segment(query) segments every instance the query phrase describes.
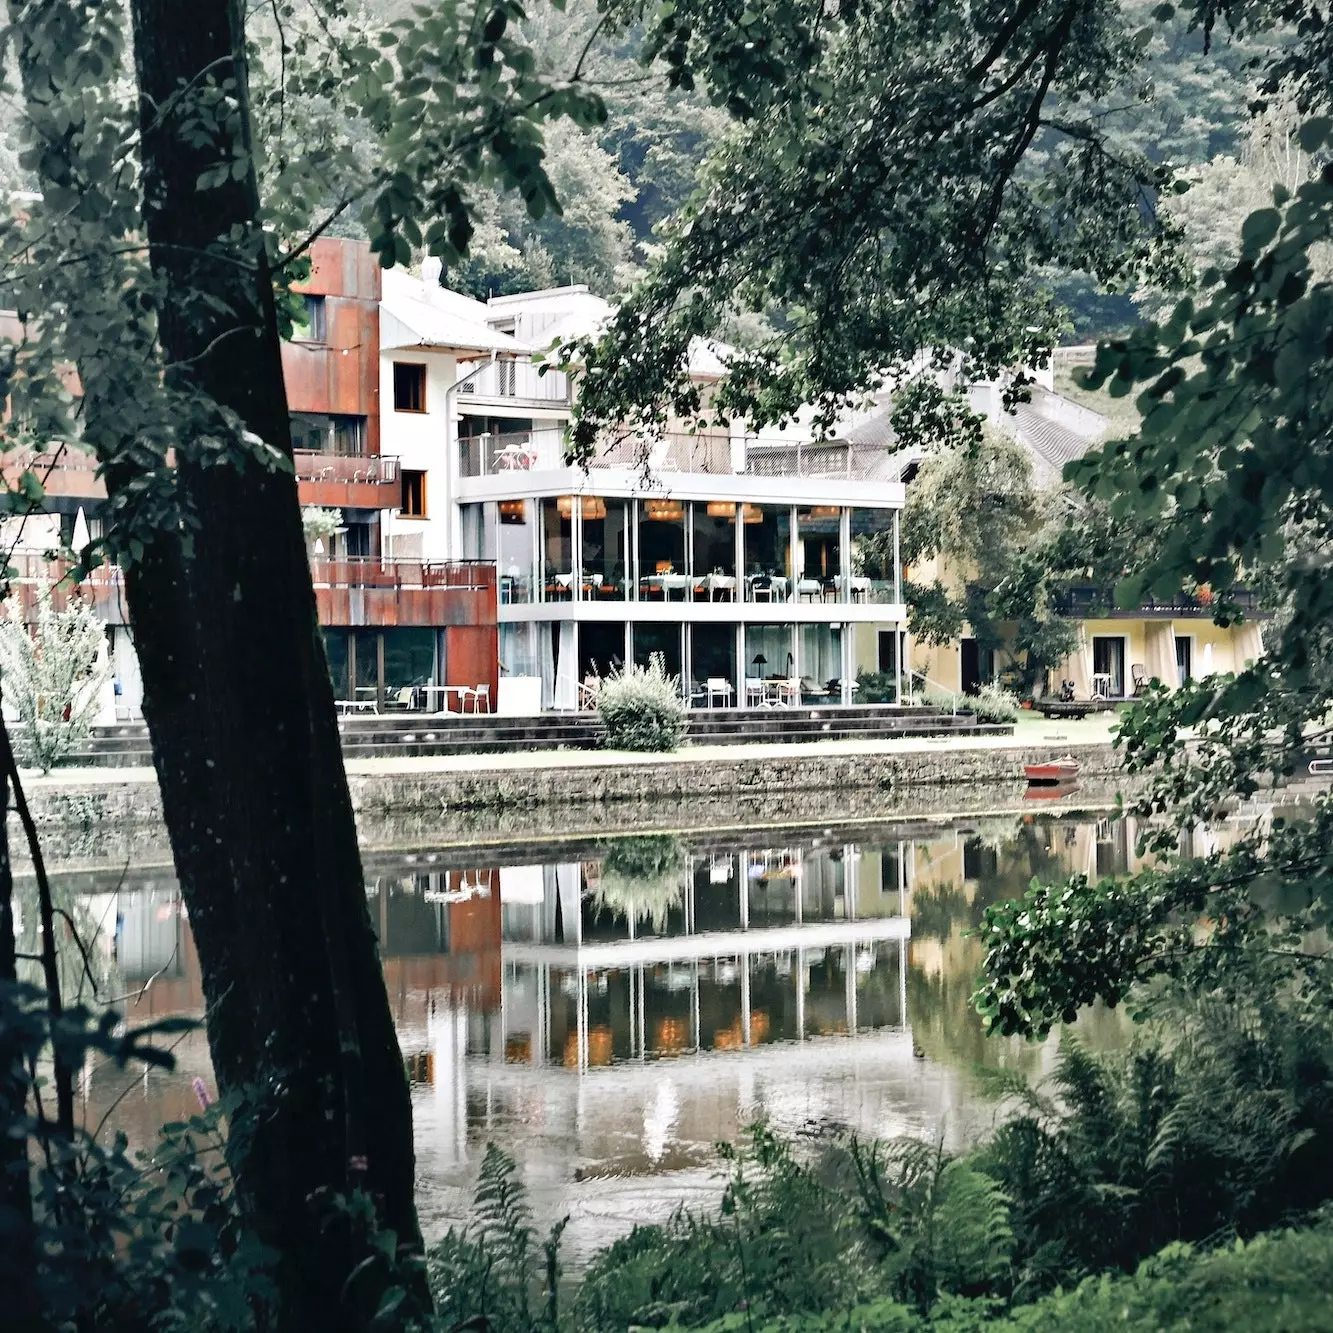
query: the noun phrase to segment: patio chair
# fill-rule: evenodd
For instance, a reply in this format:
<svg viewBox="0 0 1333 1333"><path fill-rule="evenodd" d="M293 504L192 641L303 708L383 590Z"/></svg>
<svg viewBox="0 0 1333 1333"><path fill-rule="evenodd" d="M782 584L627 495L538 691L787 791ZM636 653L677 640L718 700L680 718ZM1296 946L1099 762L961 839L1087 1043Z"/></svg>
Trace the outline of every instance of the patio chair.
<svg viewBox="0 0 1333 1333"><path fill-rule="evenodd" d="M726 678L710 677L705 681L705 688L709 708L715 707L715 698L721 698L723 707L729 706L733 690L731 683Z"/></svg>
<svg viewBox="0 0 1333 1333"><path fill-rule="evenodd" d="M1148 680L1145 665L1136 663L1131 665L1132 694L1136 697L1142 694L1146 688Z"/></svg>
<svg viewBox="0 0 1333 1333"><path fill-rule="evenodd" d="M765 697L765 681L761 678L745 678L745 703L746 707L763 705Z"/></svg>
<svg viewBox="0 0 1333 1333"><path fill-rule="evenodd" d="M398 711L411 711L415 705L416 693L413 687L407 686L392 692L386 699L386 707Z"/></svg>
<svg viewBox="0 0 1333 1333"><path fill-rule="evenodd" d="M772 602L773 598L773 582L771 577L766 575L757 575L752 577L750 581L751 589L751 600L755 602L764 601Z"/></svg>

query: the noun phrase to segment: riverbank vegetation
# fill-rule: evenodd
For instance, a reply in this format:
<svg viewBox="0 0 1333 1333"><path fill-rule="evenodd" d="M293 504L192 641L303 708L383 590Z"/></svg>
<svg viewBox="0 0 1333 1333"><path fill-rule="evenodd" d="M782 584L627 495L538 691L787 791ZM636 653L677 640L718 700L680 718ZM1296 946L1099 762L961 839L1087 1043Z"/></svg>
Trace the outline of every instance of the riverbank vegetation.
<svg viewBox="0 0 1333 1333"><path fill-rule="evenodd" d="M591 134L608 123L608 98L590 84L582 57L605 29L668 90L696 94L727 128L601 336L566 351L583 372L572 449L586 459L606 431L731 414L778 423L811 405L825 423L874 381L964 349L966 370L985 375L1038 361L1067 328L1060 281L1196 290L1154 323L1100 349L1090 386L1137 396L1142 428L1069 471L1120 546L1145 523L1156 538L1121 579L1124 604L1207 584L1223 619L1241 574L1267 578L1281 611L1265 658L1245 673L1147 697L1121 728L1125 754L1157 776L1141 807L1161 851L1324 741L1333 701L1333 510L1333 290L1320 263L1333 226L1328 25L1315 5L982 3L735 6L711 0L603 4L583 52L557 73L537 62L514 0L421 9L381 34L342 4L274 5L267 49L239 0L133 0L125 7L37 0L7 7L5 76L31 196L4 226L6 285L27 329L4 366L10 447L92 450L108 492L107 525L84 559L116 559L123 572L173 852L202 965L212 1055L226 1113L181 1126L143 1163L76 1131L73 1073L88 1050L125 1062L168 1059L107 1017L62 1003L53 962L57 916L46 902L37 957L17 958L8 853L0 847L0 1285L15 1328L248 1330L681 1326L729 1328L1171 1326L1253 1327L1277 1301L1286 1327L1315 1327L1328 1299L1323 1201L1333 1194L1327 931L1333 911L1333 807L1126 882L1077 880L987 912L981 1011L996 1031L1040 1033L1094 999L1131 1003L1151 1020L1128 1055L1092 1057L1071 1044L1046 1092L1003 1086L1008 1112L991 1140L956 1158L928 1144L782 1143L762 1127L733 1159L719 1214L638 1230L598 1258L567 1303L560 1297L558 1238L531 1238L511 1170L491 1155L479 1227L423 1257L416 1212L409 1095L370 922L296 495L278 344L311 239L355 217L386 266L428 251L458 272L490 228L505 268L621 282L634 202ZM1170 99L1151 96L1144 54L1181 25L1192 42L1259 44L1252 89L1219 58L1207 94L1231 100L1212 128L1234 140L1251 101L1295 100L1307 170L1244 219L1230 268L1180 262L1177 229L1155 202L1177 185L1169 153L1118 134L1107 104L1126 97L1144 126ZM752 335L705 398L685 374L694 342L740 327ZM626 119L623 160L656 158L663 200L681 183L659 122L646 138ZM559 234L560 188L596 202L576 234ZM19 982L20 961L43 968L42 989Z"/></svg>

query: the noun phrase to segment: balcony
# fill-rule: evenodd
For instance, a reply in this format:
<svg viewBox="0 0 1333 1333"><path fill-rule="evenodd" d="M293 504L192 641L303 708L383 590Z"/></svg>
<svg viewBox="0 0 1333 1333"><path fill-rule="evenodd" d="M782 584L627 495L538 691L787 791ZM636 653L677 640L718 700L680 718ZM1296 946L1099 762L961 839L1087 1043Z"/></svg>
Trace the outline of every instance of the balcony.
<svg viewBox="0 0 1333 1333"><path fill-rule="evenodd" d="M75 595L92 607L103 620L111 624L124 625L129 620L122 573L117 565L105 564L95 569L77 586L71 579L72 562L59 559L50 561L44 553L29 552L13 553L8 561L13 574L10 582L11 597L18 605L23 623L32 624L37 619L39 585L44 584L50 589L52 604L58 609L64 608Z"/></svg>
<svg viewBox="0 0 1333 1333"><path fill-rule="evenodd" d="M516 406L531 407L536 412L564 414L569 410L569 391L567 377L553 369L542 375L538 366L529 361L497 360L470 364L459 363L459 379L456 385L459 412L465 414L483 407L511 408Z"/></svg>
<svg viewBox="0 0 1333 1333"><path fill-rule="evenodd" d="M396 507L401 503L398 461L396 457L380 455L351 455L298 450L293 454L299 499L302 504L331 508L382 509Z"/></svg>
<svg viewBox="0 0 1333 1333"><path fill-rule="evenodd" d="M328 626L418 626L443 627L453 625L495 626L496 622L496 565L482 561L431 562L416 560L392 560L373 557L357 557L338 559L315 558L310 565L321 624Z"/></svg>
<svg viewBox="0 0 1333 1333"><path fill-rule="evenodd" d="M1167 599L1146 598L1137 608L1123 609L1116 606L1113 587L1073 586L1054 597L1054 607L1059 615L1081 619L1100 619L1194 617L1210 617L1215 613L1218 599L1208 596L1180 592ZM1247 588L1234 588L1227 593L1225 600L1249 616L1262 614L1258 592Z"/></svg>

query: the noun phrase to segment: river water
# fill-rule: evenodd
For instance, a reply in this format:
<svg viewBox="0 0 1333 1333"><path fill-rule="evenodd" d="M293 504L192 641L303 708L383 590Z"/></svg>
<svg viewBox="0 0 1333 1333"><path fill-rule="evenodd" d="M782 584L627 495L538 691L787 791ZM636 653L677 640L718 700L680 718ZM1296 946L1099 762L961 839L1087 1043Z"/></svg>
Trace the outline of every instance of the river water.
<svg viewBox="0 0 1333 1333"><path fill-rule="evenodd" d="M386 980L412 1085L422 1221L429 1236L465 1219L480 1157L492 1139L517 1159L540 1228L569 1214L564 1253L574 1266L638 1221L661 1219L674 1204L709 1206L719 1197L717 1140L734 1140L761 1113L785 1131L842 1125L872 1135L924 1134L957 1146L984 1133L996 1114L982 1093L979 1066L1006 1066L1039 1076L1053 1061L1056 1045L985 1039L968 1002L980 961L978 943L965 935L988 903L1019 895L1031 880L1134 869L1133 828L1105 817L1020 813L984 819L797 831L655 834L599 842L531 844L479 854L461 848L367 854L367 902L379 930ZM78 880L77 915L94 944L108 994L145 993L122 1004L130 1021L203 1011L197 964L178 890L168 872L119 870ZM80 1090L86 1121L123 1129L137 1145L150 1142L157 1126L197 1110L191 1081L212 1079L203 1034L191 1034L176 1045L177 1069L129 1075L106 1064L85 1069ZM1092 1012L1079 1020L1085 1036L1101 1045L1122 1039L1120 1015Z"/></svg>

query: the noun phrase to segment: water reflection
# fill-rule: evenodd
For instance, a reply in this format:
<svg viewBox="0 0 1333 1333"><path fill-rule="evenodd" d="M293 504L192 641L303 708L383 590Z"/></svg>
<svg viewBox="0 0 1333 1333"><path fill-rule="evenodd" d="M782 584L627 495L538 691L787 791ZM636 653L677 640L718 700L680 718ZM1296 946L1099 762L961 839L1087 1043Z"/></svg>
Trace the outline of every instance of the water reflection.
<svg viewBox="0 0 1333 1333"><path fill-rule="evenodd" d="M425 1227L434 1233L463 1216L485 1141L494 1137L518 1158L540 1223L573 1214L568 1240L575 1262L634 1222L659 1217L667 1204L715 1199L713 1142L733 1138L761 1111L790 1131L815 1121L882 1135L919 1132L958 1143L985 1128L992 1113L977 1094L973 1066L998 1062L1038 1072L1054 1047L985 1040L968 1001L981 958L967 933L987 904L1022 892L1033 877L1118 873L1136 868L1132 822L1050 817L1045 814L954 826L880 827L774 843L759 836L648 836L479 861L458 850L412 856L372 854L367 896L414 1096L421 1203ZM197 961L174 881L131 873L79 898L77 914L106 971L104 994L133 995L123 1003L131 1019L203 1011ZM192 1108L191 1077L208 1075L207 1045L196 1035L180 1044L178 1073L149 1072L130 1083L111 1067L89 1066L81 1082L88 1122L105 1116L139 1142ZM1115 1040L1119 1017L1085 1019L1095 1041Z"/></svg>

